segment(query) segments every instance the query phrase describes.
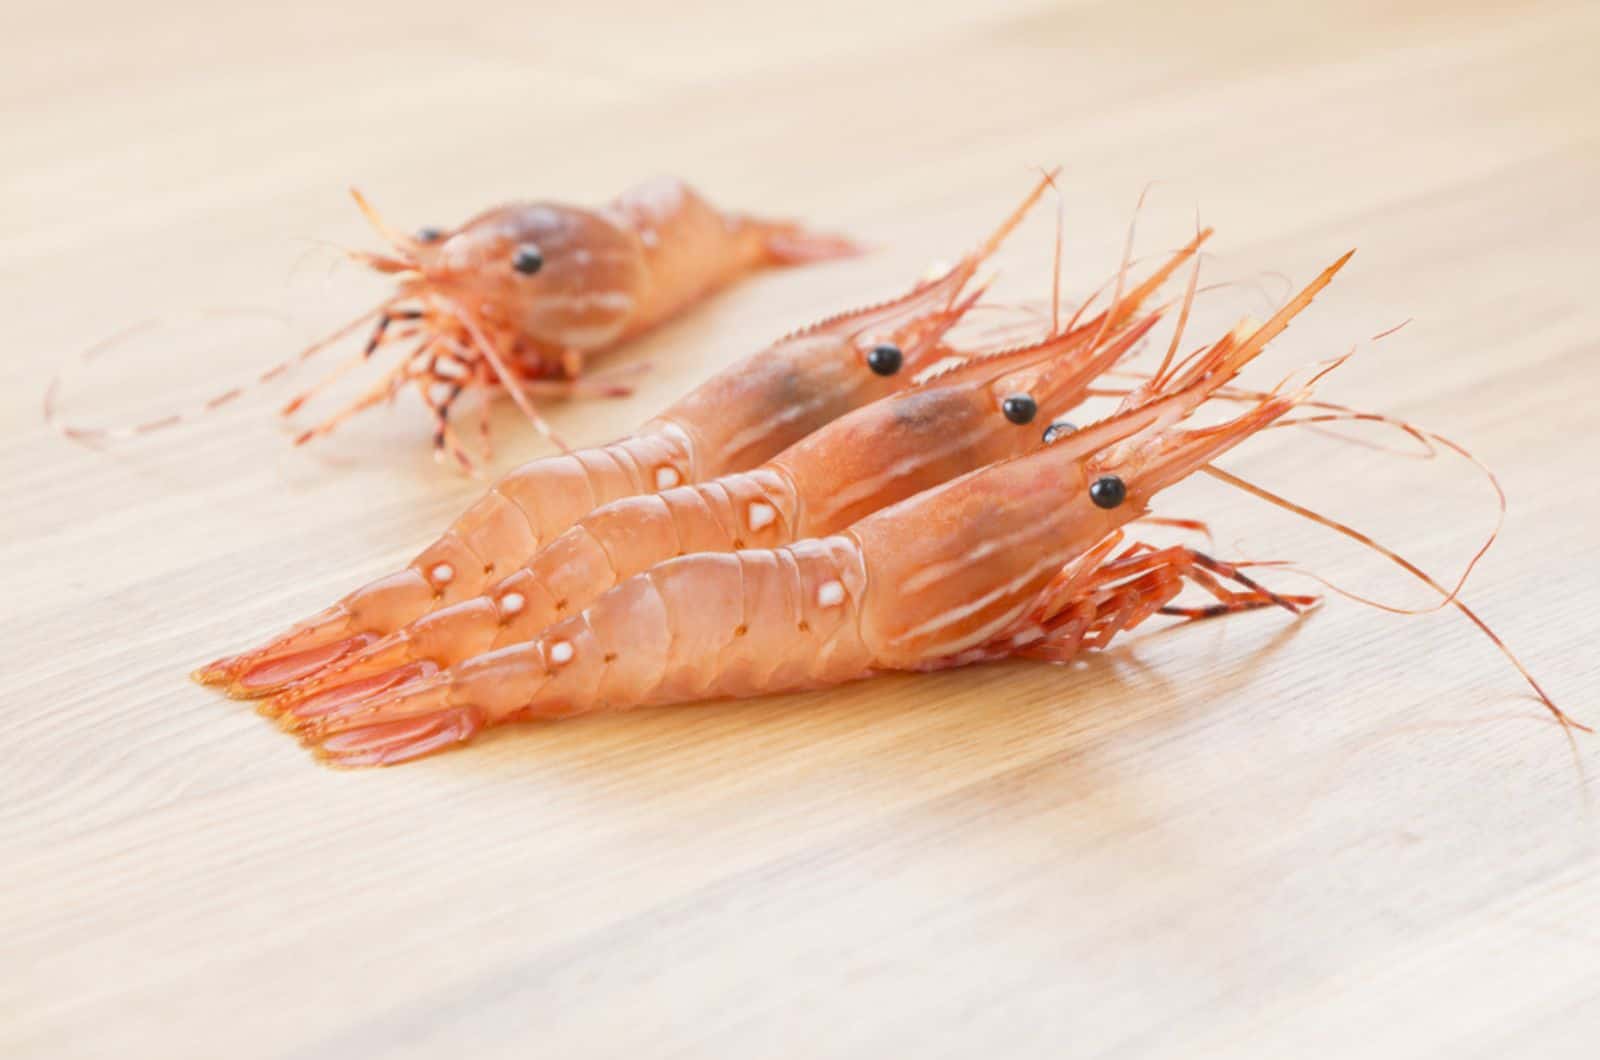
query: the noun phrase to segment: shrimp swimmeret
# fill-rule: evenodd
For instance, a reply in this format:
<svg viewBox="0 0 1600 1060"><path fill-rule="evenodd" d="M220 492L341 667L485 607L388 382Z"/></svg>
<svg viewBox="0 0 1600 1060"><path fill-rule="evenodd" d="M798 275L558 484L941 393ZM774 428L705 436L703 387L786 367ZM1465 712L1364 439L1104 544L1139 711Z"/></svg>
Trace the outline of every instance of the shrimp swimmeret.
<svg viewBox="0 0 1600 1060"><path fill-rule="evenodd" d="M607 445L534 460L508 473L403 569L364 586L259 647L215 661L194 674L201 683L226 685L232 696L254 697L277 692L430 612L478 595L496 580L521 568L537 551L594 509L628 496L654 493L756 467L839 416L903 389L950 352L943 339L971 308L983 288L973 278L1051 184L1047 175L983 242L937 278L921 282L899 298L836 315L792 334L713 377L627 437Z"/></svg>

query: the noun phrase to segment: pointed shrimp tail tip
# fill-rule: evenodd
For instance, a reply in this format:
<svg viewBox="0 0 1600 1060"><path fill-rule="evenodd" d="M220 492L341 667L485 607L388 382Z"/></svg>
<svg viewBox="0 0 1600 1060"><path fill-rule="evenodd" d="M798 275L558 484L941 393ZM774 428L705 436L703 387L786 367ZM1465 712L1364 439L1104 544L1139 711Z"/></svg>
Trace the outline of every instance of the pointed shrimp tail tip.
<svg viewBox="0 0 1600 1060"><path fill-rule="evenodd" d="M364 647L349 653L303 680L294 683L272 696L272 704L276 710L287 710L299 703L370 678L379 677L399 669L412 660L409 652L410 642L404 631L381 638Z"/></svg>
<svg viewBox="0 0 1600 1060"><path fill-rule="evenodd" d="M378 639L374 634L362 633L286 654L271 655L251 661L232 676L227 693L236 698L254 699L278 693L294 683L308 679L353 652L361 649Z"/></svg>
<svg viewBox="0 0 1600 1060"><path fill-rule="evenodd" d="M220 657L194 671L192 675L196 681L209 685L236 685L242 675L277 659L281 659L349 637L353 623L349 610L341 603L326 608L254 648ZM266 692L249 692L242 690L229 693L249 697Z"/></svg>
<svg viewBox="0 0 1600 1060"><path fill-rule="evenodd" d="M191 680L201 685L210 686L228 682L231 676L230 667L233 657L229 656L220 658L191 671L190 676Z"/></svg>
<svg viewBox="0 0 1600 1060"><path fill-rule="evenodd" d="M362 768L388 765L426 756L470 740L483 726L482 714L470 707L448 709L417 717L372 725L335 734L312 746L312 753L324 763L341 768Z"/></svg>
<svg viewBox="0 0 1600 1060"><path fill-rule="evenodd" d="M842 235L813 231L799 224L783 222L759 223L762 234L762 244L768 263L780 266L800 265L859 256L868 252L872 248Z"/></svg>
<svg viewBox="0 0 1600 1060"><path fill-rule="evenodd" d="M403 686L372 701L319 719L300 730L300 740L325 760L335 764L356 766L379 765L415 758L467 740L488 725L487 712L470 704L452 703L452 684L448 679L436 675Z"/></svg>
<svg viewBox="0 0 1600 1060"><path fill-rule="evenodd" d="M419 662L396 667L391 670L347 682L304 696L294 688L263 703L260 712L270 717L276 717L281 728L292 733L341 725L380 706L383 699L400 694L422 679L432 676L439 669L435 664Z"/></svg>

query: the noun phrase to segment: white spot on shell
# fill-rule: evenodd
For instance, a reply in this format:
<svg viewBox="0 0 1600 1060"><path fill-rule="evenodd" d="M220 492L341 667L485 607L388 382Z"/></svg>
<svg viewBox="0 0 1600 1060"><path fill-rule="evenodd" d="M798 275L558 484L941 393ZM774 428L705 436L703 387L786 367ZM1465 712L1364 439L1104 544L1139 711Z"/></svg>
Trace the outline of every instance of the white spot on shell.
<svg viewBox="0 0 1600 1060"><path fill-rule="evenodd" d="M448 584L453 578L455 573L453 566L447 563L440 563L433 567L430 572L430 579L437 584Z"/></svg>
<svg viewBox="0 0 1600 1060"><path fill-rule="evenodd" d="M655 230L646 228L640 231L639 236L641 243L648 248L653 248L658 244L659 238Z"/></svg>
<svg viewBox="0 0 1600 1060"><path fill-rule="evenodd" d="M945 276L951 269L950 262L942 260L933 260L924 272L921 278L923 282L931 282Z"/></svg>
<svg viewBox="0 0 1600 1060"><path fill-rule="evenodd" d="M676 486L681 482L681 477L677 469L669 464L655 469L655 485L658 490L665 490Z"/></svg>
<svg viewBox="0 0 1600 1060"><path fill-rule="evenodd" d="M829 581L820 586L817 593L817 604L822 607L832 607L841 604L845 598L845 589L842 583L838 581Z"/></svg>
<svg viewBox="0 0 1600 1060"><path fill-rule="evenodd" d="M776 511L772 506L763 502L753 502L748 508L748 521L751 531L758 531L772 523L776 517Z"/></svg>
<svg viewBox="0 0 1600 1060"><path fill-rule="evenodd" d="M556 641L550 645L547 652L550 663L554 665L561 665L571 661L575 653L573 645L567 641Z"/></svg>
<svg viewBox="0 0 1600 1060"><path fill-rule="evenodd" d="M511 592L501 597L499 602L500 610L504 615L509 616L520 613L525 604L525 598L521 593Z"/></svg>

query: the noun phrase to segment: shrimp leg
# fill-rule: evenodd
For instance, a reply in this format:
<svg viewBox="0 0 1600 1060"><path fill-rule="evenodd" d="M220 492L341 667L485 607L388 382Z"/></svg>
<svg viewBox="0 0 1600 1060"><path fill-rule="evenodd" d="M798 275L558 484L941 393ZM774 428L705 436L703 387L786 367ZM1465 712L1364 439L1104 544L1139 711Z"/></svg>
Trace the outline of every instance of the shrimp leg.
<svg viewBox="0 0 1600 1060"><path fill-rule="evenodd" d="M1157 548L1140 544L1117 559L1096 567L1071 598L1054 602L1049 610L1034 615L1003 636L997 653L1054 662L1068 662L1084 649L1104 649L1117 634L1132 630L1155 615L1173 616L1195 621L1274 606L1296 614L1318 602L1316 596L1282 595L1260 585L1236 567L1188 547ZM1178 606L1173 601L1190 584L1212 596L1216 602L1206 606ZM1236 582L1243 591L1227 589L1218 578Z"/></svg>

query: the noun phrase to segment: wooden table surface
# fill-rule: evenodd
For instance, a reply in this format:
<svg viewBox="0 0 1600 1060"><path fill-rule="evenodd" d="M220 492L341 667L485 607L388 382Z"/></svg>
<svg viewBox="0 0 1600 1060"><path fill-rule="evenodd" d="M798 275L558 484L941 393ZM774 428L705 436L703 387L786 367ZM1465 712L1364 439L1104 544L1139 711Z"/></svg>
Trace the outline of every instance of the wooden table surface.
<svg viewBox="0 0 1600 1060"><path fill-rule="evenodd" d="M1593 1056L1600 1029L1600 866L1586 777L1600 776L1600 740L1562 738L1494 647L1457 614L1395 617L1338 598L1300 622L1278 613L1139 634L1071 669L1022 664L872 681L833 691L501 731L465 750L385 772L327 771L249 709L188 683L190 666L275 628L407 558L482 488L430 462L424 418L412 404L366 417L319 449L293 451L271 413L283 389L191 426L96 452L51 434L39 415L45 382L73 353L138 320L159 323L66 379L69 414L122 422L204 398L382 290L326 247L375 245L343 191L359 184L398 225L448 222L514 196L598 202L652 173L681 174L727 205L803 216L858 234L882 249L858 262L755 278L620 359L655 364L631 399L556 408L555 423L578 442L615 436L721 365L819 314L887 293L970 244L1047 164L1064 164L1068 289L1084 292L1113 270L1136 196L1156 179L1137 239L1146 254L1180 243L1200 215L1219 230L1205 277L1242 282L1202 298L1197 329L1255 312L1351 245L1354 263L1281 342L1260 380L1360 346L1325 394L1416 419L1464 442L1500 474L1511 502L1504 532L1466 594L1566 708L1600 723L1595 664L1600 185L1600 8L1590 2L1295 4L1231 13L1189 3L813 3L793 8L500 4L472 12L412 2L239 6L35 4L0 39L5 157L0 186L5 607L0 614L0 1054L7 1057L820 1056ZM1463 460L1422 461L1301 432L1277 432L1225 463L1375 533L1450 578L1494 523L1494 495ZM1173 490L1163 511L1212 519L1222 555L1296 560L1382 600L1425 607L1429 592L1337 537L1207 480ZM1043 294L1052 225L1046 210L1001 261L1018 298ZM500 408L501 469L545 450L510 409ZM282 311L288 321L196 313L234 305Z"/></svg>

